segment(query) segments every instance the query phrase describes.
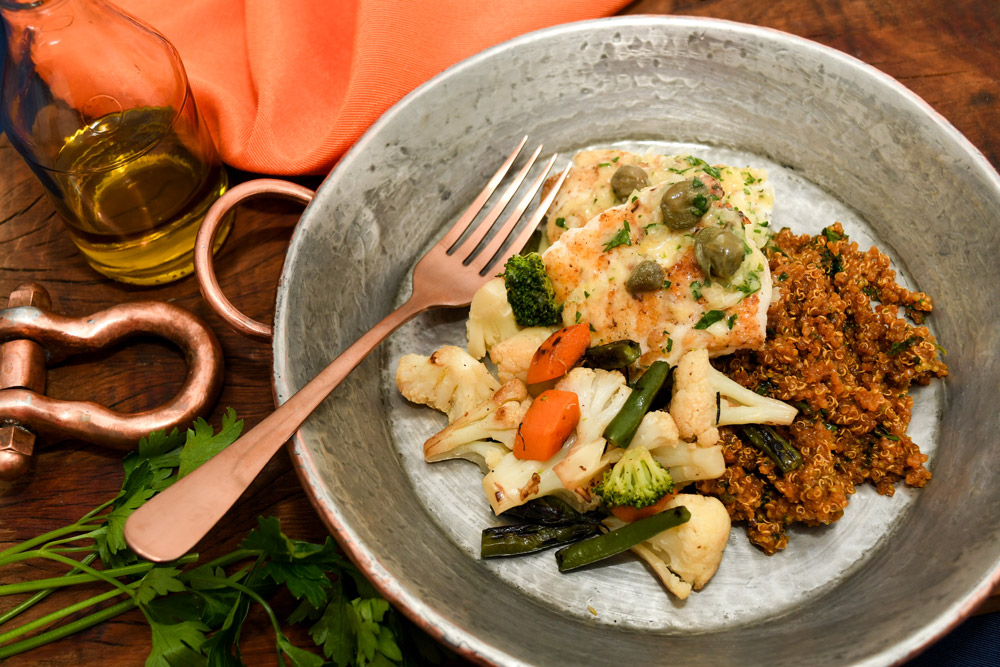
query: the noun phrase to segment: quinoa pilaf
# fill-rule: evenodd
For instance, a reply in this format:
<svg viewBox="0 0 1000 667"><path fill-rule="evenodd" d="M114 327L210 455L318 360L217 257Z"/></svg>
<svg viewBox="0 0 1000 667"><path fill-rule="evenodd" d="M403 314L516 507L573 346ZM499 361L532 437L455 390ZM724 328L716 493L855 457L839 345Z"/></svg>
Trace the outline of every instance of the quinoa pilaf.
<svg viewBox="0 0 1000 667"><path fill-rule="evenodd" d="M923 385L949 372L939 357L940 347L923 322L932 309L930 296L898 286L888 257L875 248L862 252L845 234L839 222L815 236L798 236L782 229L765 249L778 295L768 310L767 338L761 349L740 351L717 361L719 369L749 389L794 404L800 412L791 426L777 428L802 454L802 466L785 474L752 444L742 442L732 428L721 427L727 470L721 478L697 483L700 491L720 498L734 521L746 521L749 540L771 555L787 545L786 527L795 521L814 526L839 520L857 484L872 483L880 494L892 496L898 481L922 488L932 476L924 465L928 458L906 433L914 400L907 393L912 384Z"/></svg>

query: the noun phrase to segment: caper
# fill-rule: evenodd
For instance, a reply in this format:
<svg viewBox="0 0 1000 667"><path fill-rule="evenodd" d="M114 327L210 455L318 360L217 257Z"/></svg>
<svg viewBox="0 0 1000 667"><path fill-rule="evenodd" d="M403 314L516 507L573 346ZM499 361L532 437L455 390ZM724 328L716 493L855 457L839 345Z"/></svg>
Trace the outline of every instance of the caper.
<svg viewBox="0 0 1000 667"><path fill-rule="evenodd" d="M634 191L647 187L649 183L648 177L646 173L642 168L632 165L623 165L616 170L612 177L610 182L614 193L617 198L624 200Z"/></svg>
<svg viewBox="0 0 1000 667"><path fill-rule="evenodd" d="M660 207L663 215L663 223L669 228L675 231L687 230L696 225L709 209L709 198L710 190L701 179L694 178L674 184L667 189L661 201Z"/></svg>
<svg viewBox="0 0 1000 667"><path fill-rule="evenodd" d="M743 241L734 233L728 229L716 227L706 227L695 234L695 257L697 262L706 276L712 275L724 279L730 278L739 270L744 258L745 250Z"/></svg>
<svg viewBox="0 0 1000 667"><path fill-rule="evenodd" d="M638 264L631 273L626 281L626 288L630 293L634 295L638 293L654 291L660 289L663 285L665 276L662 268L659 263L653 260L645 260Z"/></svg>

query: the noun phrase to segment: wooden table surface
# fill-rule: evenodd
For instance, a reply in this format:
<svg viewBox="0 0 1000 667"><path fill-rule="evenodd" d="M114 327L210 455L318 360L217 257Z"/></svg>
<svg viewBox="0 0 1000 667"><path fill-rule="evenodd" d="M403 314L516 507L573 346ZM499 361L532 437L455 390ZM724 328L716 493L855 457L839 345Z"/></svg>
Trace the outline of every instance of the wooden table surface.
<svg viewBox="0 0 1000 667"><path fill-rule="evenodd" d="M984 153L996 168L1000 165L1000 2L993 0L770 0L763 2L740 0L645 0L629 5L625 13L682 14L723 18L780 29L840 49L890 74L926 100ZM119 303L145 299L167 300L192 311L208 322L220 338L226 357L225 386L209 420L215 425L229 405L251 426L272 410L269 345L249 340L229 330L201 299L194 277L158 288L135 288L111 282L91 270L72 244L38 182L5 139L0 142L0 299L25 282L38 282L50 289L55 313L82 316ZM40 445L30 473L18 481L0 484L0 549L67 523L115 494L121 482L121 454L79 442ZM139 340L119 350L72 359L48 371L48 392L52 397L93 400L125 413L148 409L167 401L179 388L186 368L177 349L156 340ZM239 209L231 237L217 258L220 283L236 305L253 317L269 321L286 244L299 214L299 206L279 201L258 201ZM283 450L200 549L204 553L229 551L254 526L257 515L278 515L290 536L320 541L327 534L301 489ZM19 664L142 664L149 649L149 631L137 611L20 657ZM274 664L273 641L263 619L253 619L242 646L247 664ZM301 183L315 188L321 180L305 178ZM996 595L986 605L998 608ZM251 177L246 174L234 174L236 181ZM11 606L0 600L0 611Z"/></svg>

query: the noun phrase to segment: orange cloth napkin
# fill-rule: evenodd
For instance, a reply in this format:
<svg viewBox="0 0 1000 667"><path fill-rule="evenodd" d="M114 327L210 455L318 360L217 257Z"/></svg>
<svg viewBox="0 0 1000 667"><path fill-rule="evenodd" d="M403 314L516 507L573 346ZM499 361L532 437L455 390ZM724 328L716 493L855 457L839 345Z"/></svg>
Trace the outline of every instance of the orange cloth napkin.
<svg viewBox="0 0 1000 667"><path fill-rule="evenodd" d="M124 10L153 26L176 46L185 65L196 100L228 164L249 171L282 175L327 173L336 161L385 110L416 86L464 58L517 35L551 25L612 14L627 4L627 0L385 0L154 0L112 0Z"/></svg>

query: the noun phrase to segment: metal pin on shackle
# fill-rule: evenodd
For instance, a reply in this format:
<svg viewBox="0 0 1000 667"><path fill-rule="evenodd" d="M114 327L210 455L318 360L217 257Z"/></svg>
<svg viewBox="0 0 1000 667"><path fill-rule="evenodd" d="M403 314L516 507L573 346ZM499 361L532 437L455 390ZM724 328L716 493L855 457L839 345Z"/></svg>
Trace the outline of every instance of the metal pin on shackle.
<svg viewBox="0 0 1000 667"><path fill-rule="evenodd" d="M6 310L0 310L0 479L14 479L27 470L37 436L58 440L72 438L120 449L134 448L139 439L155 429L168 430L191 421L209 407L218 395L222 385L223 355L217 338L203 321L184 309L166 302L148 301L117 305L89 316L72 318L52 314L49 294L39 284L22 285L10 294ZM151 334L169 340L180 348L187 360L188 372L182 388L174 398L158 408L131 414L119 413L93 402L56 400L45 395L46 367L70 356L103 349L139 333Z"/></svg>

